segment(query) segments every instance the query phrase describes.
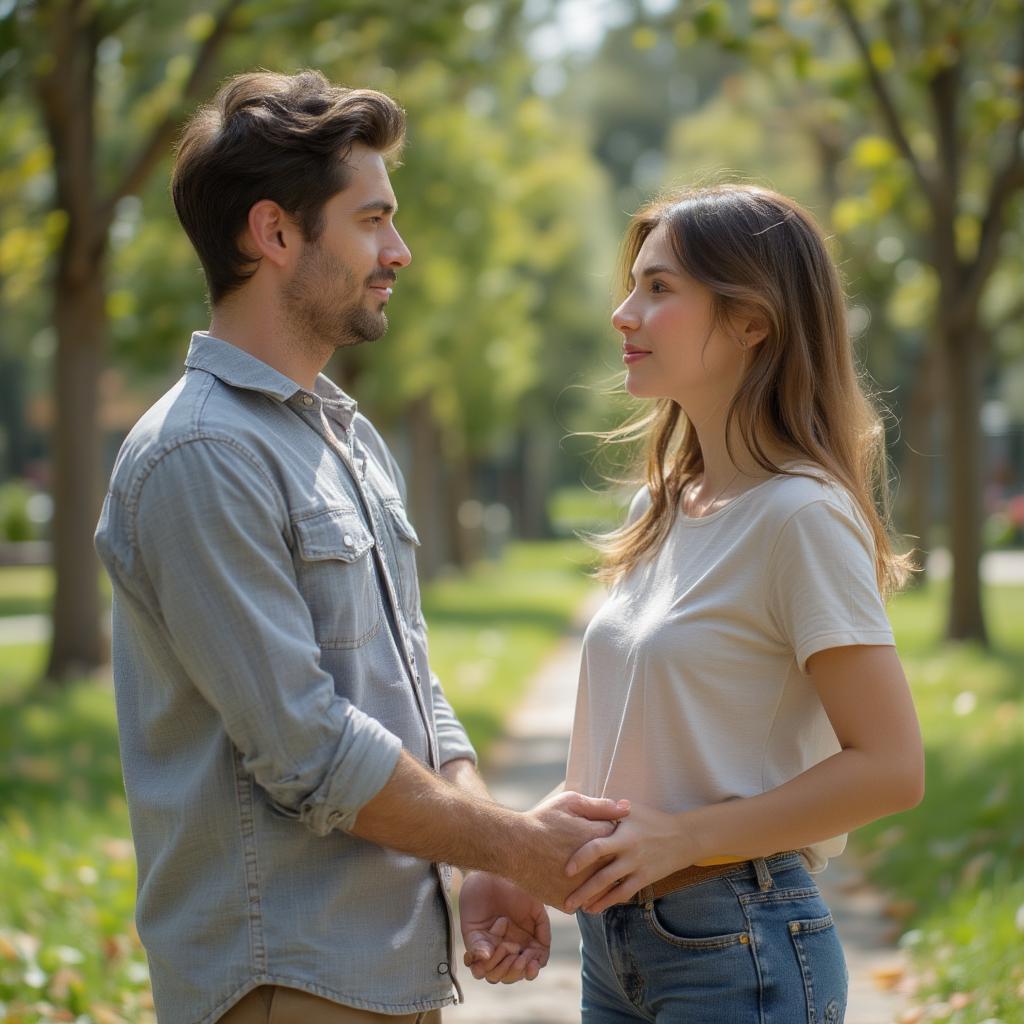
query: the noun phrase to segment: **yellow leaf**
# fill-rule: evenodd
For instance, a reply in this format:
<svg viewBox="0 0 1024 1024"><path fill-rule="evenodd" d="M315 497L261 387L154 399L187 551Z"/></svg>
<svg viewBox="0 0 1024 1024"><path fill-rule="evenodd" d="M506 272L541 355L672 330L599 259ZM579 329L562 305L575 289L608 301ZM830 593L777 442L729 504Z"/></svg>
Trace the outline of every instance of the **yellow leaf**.
<svg viewBox="0 0 1024 1024"><path fill-rule="evenodd" d="M903 966L899 964L879 965L871 970L872 981L877 988L887 991L894 989L904 976L905 970Z"/></svg>
<svg viewBox="0 0 1024 1024"><path fill-rule="evenodd" d="M870 47L870 52L872 60L879 69L883 71L890 69L894 63L894 57L893 52L888 43L882 40L875 40Z"/></svg>
<svg viewBox="0 0 1024 1024"><path fill-rule="evenodd" d="M633 31L632 38L632 44L635 49L643 51L652 49L657 45L658 39L657 33L653 29L648 26L642 26Z"/></svg>
<svg viewBox="0 0 1024 1024"><path fill-rule="evenodd" d="M195 42L201 42L208 38L215 28L215 18L207 12L194 14L186 23L185 28L186 35Z"/></svg>
<svg viewBox="0 0 1024 1024"><path fill-rule="evenodd" d="M92 1016L97 1024L128 1024L128 1022L112 1007L107 1004L93 1004L90 1008L89 1012Z"/></svg>
<svg viewBox="0 0 1024 1024"><path fill-rule="evenodd" d="M861 168L872 170L883 168L894 162L897 158L897 154L893 145L883 137L875 135L861 137L853 147L852 156L855 165Z"/></svg>

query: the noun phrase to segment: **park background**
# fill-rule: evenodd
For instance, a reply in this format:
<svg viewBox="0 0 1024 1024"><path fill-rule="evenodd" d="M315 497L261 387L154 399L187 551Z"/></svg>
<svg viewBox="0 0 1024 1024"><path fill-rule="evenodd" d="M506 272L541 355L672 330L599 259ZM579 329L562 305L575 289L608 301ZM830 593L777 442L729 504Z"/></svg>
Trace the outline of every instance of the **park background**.
<svg viewBox="0 0 1024 1024"><path fill-rule="evenodd" d="M600 487L626 457L603 458L593 437L631 412L622 393L618 341L609 324L617 243L631 211L667 184L729 180L766 184L796 197L825 224L847 282L857 354L884 405L896 486L895 523L924 569L890 609L925 731L929 790L920 808L858 832L854 848L887 898L892 929L911 962L915 1021L1024 1022L1024 712L1024 573L1017 552L1024 537L1024 10L1019 0L708 0L421 0L399 4L266 0L0 0L0 840L0 1021L151 1022L145 959L131 923L135 882L107 662L109 590L92 551L92 533L114 453L136 417L178 377L190 332L209 322L197 260L173 215L166 183L181 120L231 72L318 67L335 82L385 89L408 109L409 143L393 182L402 207L397 223L415 255L388 309L392 327L382 341L339 354L328 370L385 432L405 470L418 531L433 662L484 756L529 679L588 593L591 556L574 533L614 523L624 492Z"/></svg>

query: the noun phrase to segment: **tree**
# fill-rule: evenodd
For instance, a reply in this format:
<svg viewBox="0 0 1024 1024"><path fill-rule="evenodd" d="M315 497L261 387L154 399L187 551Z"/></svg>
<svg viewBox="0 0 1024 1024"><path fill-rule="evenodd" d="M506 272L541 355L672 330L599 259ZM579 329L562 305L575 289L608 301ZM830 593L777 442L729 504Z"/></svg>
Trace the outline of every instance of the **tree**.
<svg viewBox="0 0 1024 1024"><path fill-rule="evenodd" d="M98 386L104 362L110 315L109 265L111 229L125 200L137 195L170 150L177 131L193 105L211 89L217 68L244 70L271 56L279 63L316 50L317 38L336 38L347 27L354 42L377 46L382 57L411 60L440 42L462 18L466 5L462 0L420 2L404 19L382 18L376 6L362 0L339 5L322 1L287 7L270 1L223 0L211 14L204 3L190 12L168 2L142 3L137 0L20 0L6 6L0 21L0 83L23 88L35 102L52 155L51 208L57 223L52 289L52 317L57 339L54 366L55 427L52 441L55 511L53 535L57 583L53 611L53 639L47 671L49 678L62 679L104 663L105 653L92 536L99 504ZM332 50L333 61L352 49L352 42ZM260 33L242 32L259 25Z"/></svg>
<svg viewBox="0 0 1024 1024"><path fill-rule="evenodd" d="M930 0L834 0L827 6L800 0L785 4L770 0L737 6L714 0L699 5L688 3L666 16L667 27L690 31L732 53L744 54L754 67L771 68L775 78L808 85L863 133L849 147L861 152L860 178L843 182L843 209L833 212L838 224L897 216L937 284L930 335L941 365L948 424L948 502L953 574L947 636L987 643L979 574L982 514L980 414L992 326L984 300L1003 258L1006 232L1015 226L1024 180L1024 23L1015 0L952 5ZM885 133L882 137L859 129L865 117L871 117Z"/></svg>

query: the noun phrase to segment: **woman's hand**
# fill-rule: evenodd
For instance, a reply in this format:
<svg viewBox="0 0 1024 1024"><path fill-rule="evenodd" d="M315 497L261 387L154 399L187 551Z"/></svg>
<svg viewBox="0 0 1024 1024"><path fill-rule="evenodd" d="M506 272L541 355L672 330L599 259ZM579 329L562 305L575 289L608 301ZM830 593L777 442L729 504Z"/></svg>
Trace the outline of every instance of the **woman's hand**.
<svg viewBox="0 0 1024 1024"><path fill-rule="evenodd" d="M571 876L606 861L587 881L568 896L564 908L568 914L580 908L589 913L598 913L617 903L624 902L645 886L691 864L701 856L694 837L688 830L685 814L669 814L644 805L632 804L629 816L619 821L616 830L609 836L592 840L575 852L566 867L566 875Z"/></svg>

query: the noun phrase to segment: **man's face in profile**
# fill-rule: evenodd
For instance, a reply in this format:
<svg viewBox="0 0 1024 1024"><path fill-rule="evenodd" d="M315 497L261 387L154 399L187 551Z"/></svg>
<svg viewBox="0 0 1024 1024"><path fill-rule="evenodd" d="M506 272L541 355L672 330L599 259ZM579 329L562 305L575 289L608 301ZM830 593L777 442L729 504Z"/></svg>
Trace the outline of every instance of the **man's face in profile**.
<svg viewBox="0 0 1024 1024"><path fill-rule="evenodd" d="M285 314L294 328L318 347L325 345L338 348L378 339L387 331L388 321L384 311L399 269L409 263L412 256L393 224L397 204L382 155L357 143L346 161L350 184L326 203L322 213L324 228L316 242L306 242L292 276L282 292Z"/></svg>

